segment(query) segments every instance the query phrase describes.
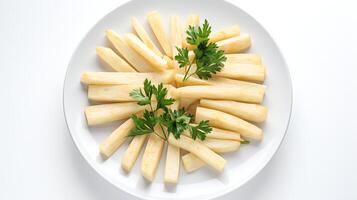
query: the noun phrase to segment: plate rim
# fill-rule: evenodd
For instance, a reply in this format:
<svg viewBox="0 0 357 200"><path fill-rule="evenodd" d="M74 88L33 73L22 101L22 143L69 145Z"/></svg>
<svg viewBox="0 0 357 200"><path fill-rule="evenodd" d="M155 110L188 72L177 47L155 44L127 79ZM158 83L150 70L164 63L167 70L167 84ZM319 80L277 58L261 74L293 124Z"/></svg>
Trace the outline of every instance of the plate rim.
<svg viewBox="0 0 357 200"><path fill-rule="evenodd" d="M226 0L221 0L221 2L226 4L239 10L249 17L263 29L276 47L281 56L281 58L287 73L288 84L290 105L289 106L289 114L287 122L283 136L275 150L270 153L268 158L258 167L244 180L239 184L234 184L230 187L220 191L215 194L205 199L209 200L214 199L228 194L244 185L250 181L262 171L270 162L276 154L280 148L287 135L288 131L290 127L292 114L293 110L293 88L291 74L287 63L285 57L284 57L280 48L271 35L264 26L251 15L247 12L241 8L234 4ZM98 19L88 30L81 38L75 47L70 57L69 62L67 66L63 83L62 92L62 107L65 121L68 132L72 139L74 145L80 154L91 168L93 170L103 179L111 185L123 192L137 198L141 199L150 200L154 198L138 194L133 191L128 191L124 190L121 186L116 184L111 180L107 179L103 172L97 169L90 159L88 155L84 153L77 140L73 135L69 126L67 118L65 102L65 94L66 84L69 72L70 67L72 64L74 56L85 39L89 34L99 23L117 10L126 5L138 0L130 0L119 5L115 8L111 10L103 16Z"/></svg>

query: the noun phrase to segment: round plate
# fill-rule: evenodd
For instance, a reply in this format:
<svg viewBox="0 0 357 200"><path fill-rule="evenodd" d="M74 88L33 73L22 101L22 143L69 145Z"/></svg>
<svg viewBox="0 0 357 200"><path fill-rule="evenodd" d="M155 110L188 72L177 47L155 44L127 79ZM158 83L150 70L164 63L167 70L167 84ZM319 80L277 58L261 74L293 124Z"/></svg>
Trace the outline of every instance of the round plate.
<svg viewBox="0 0 357 200"><path fill-rule="evenodd" d="M287 130L292 106L292 89L290 77L287 66L276 44L264 28L248 14L227 2L214 0L178 0L172 1L150 0L133 0L119 7L100 20L88 33L80 43L73 55L68 68L64 85L64 94L63 99L66 121L72 137L80 152L87 161L101 176L114 185L124 191L142 199L209 199L217 197L236 189L248 181L262 169L272 157L279 147ZM163 159L162 159L154 181L150 183L144 180L140 172L140 157L131 173L127 174L119 168L121 157L128 144L124 144L112 157L104 161L99 154L99 145L121 122L117 122L107 125L92 127L87 126L84 114L84 108L89 104L85 87L80 84L80 74L84 71L106 71L96 56L95 50L96 46L108 46L104 33L106 29L110 28L122 34L132 31L130 24L130 17L135 16L148 28L145 18L147 11L158 10L162 15L165 23L169 28L168 17L173 14L181 16L181 24L185 23L188 15L194 13L199 15L201 19L208 19L214 31L228 25L237 24L241 26L241 32L248 32L252 37L252 46L248 52L260 54L267 69L267 78L265 82L267 87L264 105L268 107L269 111L268 117L265 123L260 125L264 132L264 138L262 142L242 146L238 152L222 155L228 161L224 172L220 175L208 168L204 168L188 175L181 167L179 183L175 186L166 186L163 182Z"/></svg>

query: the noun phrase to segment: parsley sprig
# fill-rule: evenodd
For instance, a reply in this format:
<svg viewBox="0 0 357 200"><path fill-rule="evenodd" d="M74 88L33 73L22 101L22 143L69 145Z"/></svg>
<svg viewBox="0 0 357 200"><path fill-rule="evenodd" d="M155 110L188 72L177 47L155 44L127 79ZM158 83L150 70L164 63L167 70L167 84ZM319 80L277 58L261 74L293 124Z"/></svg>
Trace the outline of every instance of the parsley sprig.
<svg viewBox="0 0 357 200"><path fill-rule="evenodd" d="M212 131L208 120L201 121L198 125L194 126L189 123L193 121L193 116L187 113L185 109L174 110L168 107L174 103L176 99L170 98L166 98L168 91L163 85L162 83L156 86L150 81L145 79L143 89L135 89L129 94L135 101L136 99L138 105L145 106L149 105L149 109L145 110L142 117L136 115L132 115L131 118L135 124L134 128L130 130L128 136L133 137L135 136L153 133L166 141L171 133L177 139L179 139L182 133L187 130L190 132L191 136L194 140L197 138L201 140L205 139L206 135ZM156 124L160 127L162 134L157 133L155 129Z"/></svg>
<svg viewBox="0 0 357 200"><path fill-rule="evenodd" d="M211 27L206 19L202 27L198 26L189 26L186 32L187 36L186 40L188 44L198 46L193 51L195 56L190 62L189 55L189 50L186 48L180 48L176 47L178 54L174 57L178 63L180 68L184 67L186 68L184 77L182 81L186 81L190 77L195 74L201 79L207 80L211 78L212 74L216 74L217 72L221 71L227 58L225 56L223 50L218 50L217 44L209 42L209 36L211 32ZM189 72L194 64L196 64L196 70L193 72Z"/></svg>

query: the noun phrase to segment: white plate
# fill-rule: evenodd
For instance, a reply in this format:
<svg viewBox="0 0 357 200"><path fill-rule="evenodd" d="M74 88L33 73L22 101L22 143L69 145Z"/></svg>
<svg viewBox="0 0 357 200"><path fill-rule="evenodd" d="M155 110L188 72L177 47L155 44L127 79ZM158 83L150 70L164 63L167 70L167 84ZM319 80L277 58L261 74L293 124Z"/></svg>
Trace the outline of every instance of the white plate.
<svg viewBox="0 0 357 200"><path fill-rule="evenodd" d="M88 162L101 176L120 189L135 196L145 199L209 199L217 197L236 189L248 181L265 166L277 150L283 139L288 127L292 103L292 88L288 69L281 53L273 40L262 26L246 13L240 9L224 1L210 0L180 0L170 1L148 0L143 1L134 0L117 8L102 19L88 32L75 51L69 64L64 85L64 107L67 124L73 139L82 155ZM83 110L88 104L85 88L80 83L80 74L84 71L105 71L98 59L95 52L96 46L108 45L104 33L105 29L111 28L122 34L131 31L130 22L131 16L137 16L141 22L147 26L145 15L150 10L158 10L166 21L168 27L168 15L175 14L182 16L180 20L184 23L188 14L195 13L208 20L212 26L213 30L217 30L222 27L238 23L241 27L242 31L251 34L253 43L250 51L261 55L267 68L267 77L266 81L267 89L264 103L269 109L268 119L262 126L264 133L264 140L260 143L255 143L241 147L241 151L223 156L229 161L223 174L217 174L207 168L188 174L182 169L177 187L166 187L163 183L163 158L154 181L151 185L143 179L139 171L140 157L133 171L129 174L124 173L120 168L120 158L126 148L126 143L109 159L104 162L99 155L98 145L121 123L114 123L97 127L87 127Z"/></svg>

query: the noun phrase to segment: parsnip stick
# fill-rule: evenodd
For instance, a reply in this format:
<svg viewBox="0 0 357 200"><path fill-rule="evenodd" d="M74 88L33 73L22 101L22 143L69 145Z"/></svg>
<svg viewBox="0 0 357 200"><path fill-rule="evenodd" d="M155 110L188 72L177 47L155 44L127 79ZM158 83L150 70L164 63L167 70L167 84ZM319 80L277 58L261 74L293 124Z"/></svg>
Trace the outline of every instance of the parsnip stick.
<svg viewBox="0 0 357 200"><path fill-rule="evenodd" d="M230 78L242 80L263 82L265 78L265 67L261 65L247 64L228 64L223 67L221 71L216 74L216 76Z"/></svg>
<svg viewBox="0 0 357 200"><path fill-rule="evenodd" d="M138 135L140 136L135 136L132 140L129 146L122 157L121 166L126 172L130 172L134 165L146 140L147 136L148 135Z"/></svg>
<svg viewBox="0 0 357 200"><path fill-rule="evenodd" d="M178 95L181 99L183 98L202 99L202 98L222 100L232 100L248 102L255 103L261 103L264 97L264 92L256 89L226 85L222 86L188 86L179 88L176 90Z"/></svg>
<svg viewBox="0 0 357 200"><path fill-rule="evenodd" d="M186 34L186 30L187 30L189 26L198 26L199 24L200 19L198 15L191 14L190 16L189 14L187 21L185 29L183 32L183 35L182 46L188 48L188 49L192 49L196 47L195 46L187 43L186 38L187 37Z"/></svg>
<svg viewBox="0 0 357 200"><path fill-rule="evenodd" d="M159 73L150 72L148 73L144 73L122 72L83 72L81 75L81 82L85 84L109 85L119 85L138 84L142 84L146 78L150 80L154 83L164 83L164 84L173 82L174 81L176 72L173 70L167 70L167 71Z"/></svg>
<svg viewBox="0 0 357 200"><path fill-rule="evenodd" d="M131 22L133 28L137 34L147 47L154 51L158 56L163 57L163 54L161 52L151 39L148 34L144 28L137 19L136 17L132 17Z"/></svg>
<svg viewBox="0 0 357 200"><path fill-rule="evenodd" d="M240 34L240 29L239 25L236 24L231 26L225 27L218 31L211 34L209 38L209 41L213 43L230 38L235 36L239 36Z"/></svg>
<svg viewBox="0 0 357 200"><path fill-rule="evenodd" d="M226 153L236 151L238 150L240 146L240 142L238 141L226 140L216 139L206 138L203 142L206 146L215 152L220 153Z"/></svg>
<svg viewBox="0 0 357 200"><path fill-rule="evenodd" d="M99 147L100 151L100 153L108 158L109 157L114 153L127 138L127 136L129 132L133 127L134 129L134 124L132 120L130 118L123 123L115 130L111 133L111 135L104 140L105 141L101 143Z"/></svg>
<svg viewBox="0 0 357 200"><path fill-rule="evenodd" d="M185 154L187 155L182 156L182 162L185 170L189 173L197 170L206 165L206 163L193 154L191 153Z"/></svg>
<svg viewBox="0 0 357 200"><path fill-rule="evenodd" d="M170 43L167 35L165 31L164 25L160 14L156 11L152 11L148 13L147 14L147 18L152 30L164 51L166 55L172 58L172 52Z"/></svg>
<svg viewBox="0 0 357 200"><path fill-rule="evenodd" d="M182 33L181 29L180 20L179 16L173 15L175 16L171 16L170 20L171 38L172 51L173 55L172 57L174 61L174 64L175 68L179 68L179 65L175 59L175 57L178 53L178 52L176 48L181 48L182 46Z"/></svg>
<svg viewBox="0 0 357 200"><path fill-rule="evenodd" d="M204 107L221 111L234 115L243 119L246 120L254 122L264 122L267 116L267 108L264 106L256 104L243 103L234 101L214 100L205 99L201 99L200 104L200 105Z"/></svg>
<svg viewBox="0 0 357 200"><path fill-rule="evenodd" d="M173 60L169 57L165 55L164 54L163 59L165 59L167 61L168 65L168 69L172 69L175 68L175 65Z"/></svg>
<svg viewBox="0 0 357 200"><path fill-rule="evenodd" d="M158 71L164 71L168 66L167 61L159 56L152 50L145 45L137 36L131 33L125 35L125 38L128 44L138 53L142 56L148 61L149 61L152 66Z"/></svg>
<svg viewBox="0 0 357 200"><path fill-rule="evenodd" d="M136 70L132 67L124 60L119 56L111 49L106 47L97 47L96 50L97 55L100 57L103 62L114 70L120 72L136 72Z"/></svg>
<svg viewBox="0 0 357 200"><path fill-rule="evenodd" d="M209 124L212 126L238 132L245 138L247 138L257 140L261 140L263 136L263 134L262 130L258 127L233 115L227 114L227 113L211 109L201 107L197 107L196 111L195 122L197 123L201 121L202 120L209 120Z"/></svg>
<svg viewBox="0 0 357 200"><path fill-rule="evenodd" d="M225 63L228 64L234 64L238 63L245 64L252 64L261 65L262 63L261 57L259 55L255 54L225 54L225 55L227 59Z"/></svg>
<svg viewBox="0 0 357 200"><path fill-rule="evenodd" d="M176 146L169 144L167 149L167 153L165 165L164 178L165 183L174 184L176 184L178 181L179 172L180 160L180 148Z"/></svg>
<svg viewBox="0 0 357 200"><path fill-rule="evenodd" d="M175 77L176 85L179 87L187 86L200 85L223 85L221 86L227 85L231 85L239 87L250 88L254 90L258 90L261 92L265 93L266 87L266 86L261 84L244 81L243 81L232 79L222 77L218 77L216 76L208 80L202 80L195 76L191 76L191 77L184 81L183 80L184 75L180 74L176 74Z"/></svg>
<svg viewBox="0 0 357 200"><path fill-rule="evenodd" d="M156 71L154 67L152 67L150 63L147 61L134 50L129 46L124 37L119 35L112 30L108 29L110 30L106 30L106 35L108 39L119 53L138 71L141 72L151 72Z"/></svg>
<svg viewBox="0 0 357 200"><path fill-rule="evenodd" d="M165 141L155 134L151 133L148 140L142 160L141 165L141 170L142 174L147 180L152 181L154 179L161 156L163 148L164 148ZM160 133L162 133L159 129L155 130Z"/></svg>
<svg viewBox="0 0 357 200"><path fill-rule="evenodd" d="M205 136L208 138L224 140L241 141L240 134L236 132L226 130L222 129L220 129L212 127L212 131L208 134ZM190 136L190 134L186 132L184 133L186 136ZM193 124L191 125L195 126L198 124Z"/></svg>
<svg viewBox="0 0 357 200"><path fill-rule="evenodd" d="M169 143L176 146L186 150L194 154L209 165L210 166L218 171L222 172L226 163L226 160L211 150L205 145L197 140L194 140L190 138L183 135L179 139L175 139L173 135L171 134L168 139Z"/></svg>
<svg viewBox="0 0 357 200"><path fill-rule="evenodd" d="M131 92L135 89L141 88L143 86L141 85L89 85L88 88L88 99L90 100L102 102L127 102L136 101L128 94Z"/></svg>
<svg viewBox="0 0 357 200"><path fill-rule="evenodd" d="M232 53L238 53L244 51L250 47L251 43L251 39L249 35L244 33L244 34L223 40L216 43L219 47L219 50L225 50L223 51L227 54Z"/></svg>
<svg viewBox="0 0 357 200"><path fill-rule="evenodd" d="M118 120L120 120L128 118L133 114L134 114L145 109L147 107L138 105L136 102L130 102L126 103L121 103L105 104L101 105L87 106L85 110L85 113L87 120L88 125L95 125L102 124Z"/></svg>

